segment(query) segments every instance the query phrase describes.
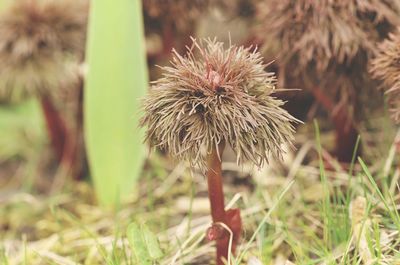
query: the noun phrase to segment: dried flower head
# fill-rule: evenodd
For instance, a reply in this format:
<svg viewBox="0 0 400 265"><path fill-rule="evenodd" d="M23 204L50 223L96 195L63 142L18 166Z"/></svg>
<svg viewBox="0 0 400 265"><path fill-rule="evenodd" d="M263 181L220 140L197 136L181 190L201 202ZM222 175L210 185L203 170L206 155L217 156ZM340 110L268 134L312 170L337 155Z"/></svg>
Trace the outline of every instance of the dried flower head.
<svg viewBox="0 0 400 265"><path fill-rule="evenodd" d="M290 143L293 139L294 129L291 123L298 121L280 107L285 103L271 95L275 89L276 78L274 74L266 72L261 55L256 51L252 52L250 48L230 46L225 50L223 43L208 39L198 42L194 39L192 47L188 49L186 56L181 56L175 50L173 53L172 66L161 67L164 73L162 78L155 82L144 102L145 114L141 122L141 126L147 126L146 140L152 145L166 151L176 158L189 161L193 164L205 169L208 154L221 143L229 144L236 153L238 164L248 160L259 166L268 161L269 157L281 158L283 144Z"/></svg>
<svg viewBox="0 0 400 265"><path fill-rule="evenodd" d="M371 66L370 70L374 78L382 80L385 87L388 95L388 100L391 107L392 117L398 124L400 121L400 29L398 29L396 33L389 34L389 37L380 44L376 58L371 61Z"/></svg>
<svg viewBox="0 0 400 265"><path fill-rule="evenodd" d="M259 32L264 42L267 51L275 48L278 55L278 63L282 72L280 76L291 86L298 86L312 90L316 86L323 89L328 96L336 101L353 108L358 109L364 105L364 96L374 89L375 82L371 82L367 67L369 58L374 54L378 42L384 39L390 30L400 24L399 13L399 5L396 0L386 0L382 1L370 0L345 0L341 1L329 0L296 0L263 0L258 7L258 19L262 24ZM354 110L350 109L350 113L359 115Z"/></svg>
<svg viewBox="0 0 400 265"><path fill-rule="evenodd" d="M371 53L376 47L376 42L384 38L392 26L400 23L398 16L400 5L393 0L378 1L374 0L346 0L342 1L324 0L315 1L311 0L268 0L260 3L258 16L263 25L261 34L268 40L273 39L279 40L282 46L279 53L280 60L285 63L293 63L296 67L301 69L310 67L311 64L319 71L324 71L332 64L349 64L359 53ZM272 42L265 41L267 45Z"/></svg>
<svg viewBox="0 0 400 265"><path fill-rule="evenodd" d="M33 95L48 94L54 87L74 81L77 76L77 68L74 63L83 57L86 31L88 5L86 1L60 0L15 0L7 10L0 14L0 99L18 100L24 97Z"/></svg>

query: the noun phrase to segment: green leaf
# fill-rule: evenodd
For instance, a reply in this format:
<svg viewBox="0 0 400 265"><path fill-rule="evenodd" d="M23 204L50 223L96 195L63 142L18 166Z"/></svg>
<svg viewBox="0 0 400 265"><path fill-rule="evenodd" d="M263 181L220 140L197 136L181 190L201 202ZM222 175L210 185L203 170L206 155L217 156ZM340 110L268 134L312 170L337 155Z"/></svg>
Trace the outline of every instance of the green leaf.
<svg viewBox="0 0 400 265"><path fill-rule="evenodd" d="M147 89L147 71L145 53L141 1L137 0L122 0L118 1L93 1L91 5L87 54L88 68L88 74L86 80L84 109L85 119L85 137L91 171L99 202L108 206L115 206L134 191L134 186L141 172L145 156L145 149L142 143L142 132L137 128L140 115L140 99L144 96Z"/></svg>
<svg viewBox="0 0 400 265"><path fill-rule="evenodd" d="M157 238L149 229L145 224L140 226L135 223L133 223L128 226L127 233L128 240L132 251L134 260L134 264L138 264L149 265L153 264L153 263L163 257L163 254L160 248Z"/></svg>
<svg viewBox="0 0 400 265"><path fill-rule="evenodd" d="M157 260L161 258L163 255L159 245L158 240L155 234L151 232L149 228L147 226L143 225L142 228L144 240L149 254L151 259L153 260Z"/></svg>

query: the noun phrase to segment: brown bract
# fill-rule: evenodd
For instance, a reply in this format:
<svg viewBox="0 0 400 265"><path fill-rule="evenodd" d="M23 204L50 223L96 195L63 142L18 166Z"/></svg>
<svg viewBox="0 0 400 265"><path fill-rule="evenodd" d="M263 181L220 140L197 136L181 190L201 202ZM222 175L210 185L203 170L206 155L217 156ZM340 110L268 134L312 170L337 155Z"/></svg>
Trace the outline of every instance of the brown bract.
<svg viewBox="0 0 400 265"><path fill-rule="evenodd" d="M388 96L388 101L391 106L392 117L396 123L400 123L400 29L398 29L396 33L389 34L389 38L385 40L380 44L376 58L371 62L371 66L370 70L373 77L383 81L384 88Z"/></svg>
<svg viewBox="0 0 400 265"><path fill-rule="evenodd" d="M76 81L77 75L76 63L83 57L85 42L88 6L88 1L68 0L15 0L7 9L0 14L0 98L4 100L18 100L27 96L46 94L51 94L56 87Z"/></svg>
<svg viewBox="0 0 400 265"><path fill-rule="evenodd" d="M145 114L141 121L141 125L147 127L146 140L151 145L166 151L174 157L205 169L208 154L221 143L228 143L236 153L238 164L249 160L259 167L271 157L280 158L282 154L282 144L290 144L293 139L294 129L291 123L299 122L280 107L285 103L271 95L275 89L276 78L274 74L266 72L260 53L249 48L230 46L225 50L223 43L208 39L198 42L194 39L192 47L188 48L186 56L182 56L174 51L171 66L163 66L163 77L154 83L144 103Z"/></svg>

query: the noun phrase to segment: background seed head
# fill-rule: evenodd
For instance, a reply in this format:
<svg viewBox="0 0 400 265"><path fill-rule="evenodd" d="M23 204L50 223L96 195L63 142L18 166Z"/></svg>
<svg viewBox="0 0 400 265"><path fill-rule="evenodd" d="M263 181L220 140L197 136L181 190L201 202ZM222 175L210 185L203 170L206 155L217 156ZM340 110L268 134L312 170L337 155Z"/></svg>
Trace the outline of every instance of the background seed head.
<svg viewBox="0 0 400 265"><path fill-rule="evenodd" d="M398 29L396 33L389 34L389 38L385 40L380 44L377 55L372 61L370 70L373 77L383 81L383 86L388 96L388 101L391 106L392 117L395 122L400 123L400 29Z"/></svg>
<svg viewBox="0 0 400 265"><path fill-rule="evenodd" d="M84 54L88 6L88 1L62 0L15 0L8 9L0 14L0 99L14 101L31 95L50 94L58 87L74 82L77 78L77 61L81 60Z"/></svg>
<svg viewBox="0 0 400 265"><path fill-rule="evenodd" d="M270 157L281 158L283 144L290 144L294 137L294 128L292 123L298 121L281 108L284 102L270 95L275 91L276 78L274 74L266 72L260 53L249 48L239 47L231 45L225 49L223 43L208 39L198 42L193 39L193 46L187 49L187 54L183 57L174 50L171 65L162 67L163 77L154 83L144 103L145 114L141 121L141 125L147 127L146 140L150 145L166 151L176 158L186 160L192 164L205 169L208 154L221 143L229 144L235 152L238 164L248 160L261 167Z"/></svg>
<svg viewBox="0 0 400 265"><path fill-rule="evenodd" d="M317 69L322 72L331 64L349 64L359 53L373 53L376 48L376 42L383 39L394 26L399 25L400 21L398 16L400 6L398 0L386 0L382 1L368 0L361 1L355 0L334 1L330 0L300 0L296 1L286 0L270 0L268 1L260 1L258 16L262 26L259 32L267 45L272 42L267 40L274 39L280 40L279 58L283 63L296 62L293 66L302 69L314 64Z"/></svg>
<svg viewBox="0 0 400 265"><path fill-rule="evenodd" d="M368 72L368 62L377 50L377 44L385 38L391 30L395 29L400 23L400 2L396 0L385 0L381 1L371 0L345 0L341 1L325 0L316 1L312 0L263 0L258 3L257 14L259 23L258 34L263 41L265 53L272 53L277 55L277 61L280 70L279 74L283 85L290 87L298 87L311 90L316 87L322 89L328 97L349 108L349 115L356 121L367 115L365 105L371 106L371 94L380 98L375 88L376 84Z"/></svg>

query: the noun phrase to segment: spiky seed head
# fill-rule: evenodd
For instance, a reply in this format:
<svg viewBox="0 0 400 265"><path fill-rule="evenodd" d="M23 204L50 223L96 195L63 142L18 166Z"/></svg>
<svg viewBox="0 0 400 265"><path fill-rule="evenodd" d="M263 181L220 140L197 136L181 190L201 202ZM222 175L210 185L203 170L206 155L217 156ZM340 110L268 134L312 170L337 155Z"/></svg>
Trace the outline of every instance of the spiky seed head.
<svg viewBox="0 0 400 265"><path fill-rule="evenodd" d="M391 106L392 118L396 123L400 123L400 27L396 33L389 34L389 37L380 44L378 50L377 55L371 62L371 66L370 71L373 77L383 81L384 88L388 96L388 101Z"/></svg>
<svg viewBox="0 0 400 265"><path fill-rule="evenodd" d="M296 67L300 71L312 68L319 74L325 74L328 67L335 65L349 65L358 55L372 54L376 47L376 42L383 39L392 28L400 23L399 14L399 5L392 0L377 1L373 0L343 0L339 1L325 0L316 1L312 0L265 0L260 2L258 10L258 17L262 24L259 32L266 45L275 45L274 40L278 40L280 45L279 52L279 60L293 71Z"/></svg>
<svg viewBox="0 0 400 265"><path fill-rule="evenodd" d="M85 44L86 26L88 6L88 1L62 0L15 0L7 10L3 11L0 16L0 98L13 101L32 95L50 94L58 87L75 81L77 77L77 71L76 62L82 58Z"/></svg>
<svg viewBox="0 0 400 265"><path fill-rule="evenodd" d="M343 105L348 107L348 112L354 122L368 113L364 106L368 105L371 109L371 105L378 106L378 101L370 102L371 95L379 96L375 88L376 84L368 73L368 61L376 50L377 43L385 38L390 31L400 24L399 7L397 0L385 0L381 1L369 0L295 0L261 0L257 9L257 14L260 25L258 30L260 39L264 40L264 52L268 55L277 55L277 61L280 71L281 84L290 87L294 86L312 90L319 87L326 96Z"/></svg>
<svg viewBox="0 0 400 265"><path fill-rule="evenodd" d="M54 32L58 39L58 43L63 52L66 52L81 59L84 54L86 46L86 37L89 8L89 0L40 0L45 1L42 6L42 10L43 14L48 14L48 23L52 25Z"/></svg>
<svg viewBox="0 0 400 265"><path fill-rule="evenodd" d="M275 89L276 78L274 74L265 71L265 65L259 52L247 48L230 45L226 50L224 44L215 40L206 39L199 42L194 39L192 47L188 48L186 55L182 56L173 50L173 58L170 66L161 67L163 71L163 77L154 82L148 95L144 102L145 114L141 121L141 126L147 127L146 136L146 141L151 145L166 151L174 157L205 169L208 154L221 143L229 144L236 153L238 164L248 160L261 167L270 157L281 158L282 154L282 145L287 143L290 145L294 137L294 128L292 123L298 121L280 107L285 103L271 95Z"/></svg>

